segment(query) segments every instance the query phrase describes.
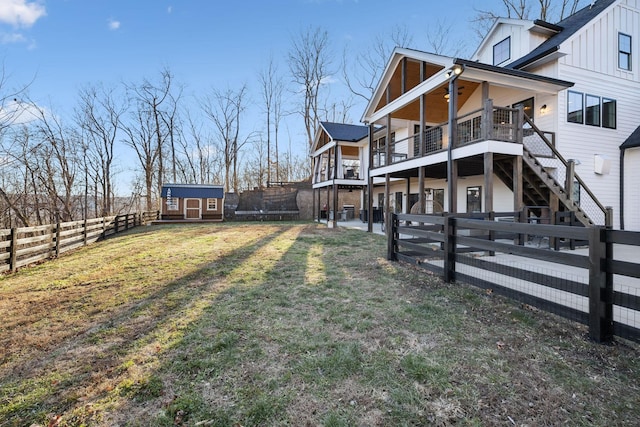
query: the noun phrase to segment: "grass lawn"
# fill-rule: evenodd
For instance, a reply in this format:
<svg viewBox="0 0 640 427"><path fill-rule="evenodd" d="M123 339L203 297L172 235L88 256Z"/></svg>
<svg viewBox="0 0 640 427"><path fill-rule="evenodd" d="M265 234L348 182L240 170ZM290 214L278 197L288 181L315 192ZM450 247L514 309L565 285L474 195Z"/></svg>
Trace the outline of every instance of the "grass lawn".
<svg viewBox="0 0 640 427"><path fill-rule="evenodd" d="M584 327L508 301L463 284L447 285L425 271L385 260L385 237L354 230L328 229L323 225L296 222L280 223L179 225L141 227L46 263L0 278L0 426L290 426L515 425L638 425L640 418L640 348L620 342L605 346L588 341Z"/></svg>

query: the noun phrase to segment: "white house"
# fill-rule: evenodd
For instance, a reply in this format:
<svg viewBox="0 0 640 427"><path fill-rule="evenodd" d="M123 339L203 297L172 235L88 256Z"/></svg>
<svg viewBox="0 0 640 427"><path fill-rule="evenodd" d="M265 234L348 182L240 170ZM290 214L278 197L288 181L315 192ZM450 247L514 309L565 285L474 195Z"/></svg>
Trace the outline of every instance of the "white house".
<svg viewBox="0 0 640 427"><path fill-rule="evenodd" d="M368 168L362 168L361 177L368 182L363 205L407 212L528 211L553 223L570 214L585 225L610 223L617 228L640 230L640 168L632 166L640 164L640 121L635 115L640 106L638 43L640 36L640 0L598 0L557 24L536 21L503 19L497 21L469 61L408 49L395 49L361 120L369 127L363 160L368 162Z"/></svg>
<svg viewBox="0 0 640 427"><path fill-rule="evenodd" d="M546 104L546 114L539 120L540 126L555 133L557 147L564 157L576 160L576 172L604 205L612 207L614 212L614 226L640 231L640 188L630 183L640 183L640 175L634 165L640 164L637 146L630 142L621 147L638 127L640 122L636 114L640 103L640 64L638 51L640 36L640 2L633 0L598 0L556 25L551 25L538 21L498 20L474 55L474 60L574 82L571 88L561 91L555 99L536 97L536 108ZM625 168L622 163L624 150Z"/></svg>

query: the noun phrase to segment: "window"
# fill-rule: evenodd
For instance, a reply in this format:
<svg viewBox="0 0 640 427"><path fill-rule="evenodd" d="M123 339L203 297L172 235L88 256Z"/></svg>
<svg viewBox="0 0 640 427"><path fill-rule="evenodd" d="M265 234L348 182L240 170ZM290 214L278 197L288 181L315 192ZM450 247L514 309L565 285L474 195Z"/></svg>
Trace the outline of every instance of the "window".
<svg viewBox="0 0 640 427"><path fill-rule="evenodd" d="M602 98L602 127L612 129L616 129L616 100L606 98Z"/></svg>
<svg viewBox="0 0 640 427"><path fill-rule="evenodd" d="M616 129L617 113L617 100L587 94L585 95L579 92L568 91L567 116L567 121L573 123L577 123L606 128L611 129Z"/></svg>
<svg viewBox="0 0 640 427"><path fill-rule="evenodd" d="M177 211L178 209L178 200L177 198L173 198L170 196L168 196L166 201L167 207L167 211Z"/></svg>
<svg viewBox="0 0 640 427"><path fill-rule="evenodd" d="M618 67L624 70L631 70L631 56L632 52L631 47L631 36L619 32L618 37Z"/></svg>
<svg viewBox="0 0 640 427"><path fill-rule="evenodd" d="M173 198L171 193L171 189L169 188L168 187L166 195L166 199L167 211L177 211L178 209L178 198Z"/></svg>
<svg viewBox="0 0 640 427"><path fill-rule="evenodd" d="M568 91L567 117L567 121L573 123L583 123L583 94L578 92Z"/></svg>
<svg viewBox="0 0 640 427"><path fill-rule="evenodd" d="M510 59L510 37L508 37L493 46L493 65L498 65Z"/></svg>
<svg viewBox="0 0 640 427"><path fill-rule="evenodd" d="M208 198L207 201L207 210L212 211L218 210L217 209L217 200L219 199L213 198Z"/></svg>
<svg viewBox="0 0 640 427"><path fill-rule="evenodd" d="M481 204L481 186L477 186L473 187L467 187L467 213L476 212L481 212L482 209Z"/></svg>
<svg viewBox="0 0 640 427"><path fill-rule="evenodd" d="M595 126L600 126L600 97L586 94L585 99L586 97L586 107L585 124Z"/></svg>

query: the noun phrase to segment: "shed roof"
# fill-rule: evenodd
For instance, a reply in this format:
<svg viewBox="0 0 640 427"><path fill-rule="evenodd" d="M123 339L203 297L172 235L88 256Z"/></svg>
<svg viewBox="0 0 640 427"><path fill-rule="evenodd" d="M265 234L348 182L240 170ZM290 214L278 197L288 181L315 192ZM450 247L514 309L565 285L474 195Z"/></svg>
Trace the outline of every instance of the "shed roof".
<svg viewBox="0 0 640 427"><path fill-rule="evenodd" d="M569 38L617 0L597 0L589 5L559 22L556 26L563 30L551 37L529 53L506 66L508 68L519 69L528 65L558 50L561 44Z"/></svg>
<svg viewBox="0 0 640 427"><path fill-rule="evenodd" d="M630 148L640 147L640 127L637 127L632 134L620 145L619 149L624 150Z"/></svg>
<svg viewBox="0 0 640 427"><path fill-rule="evenodd" d="M166 184L162 186L161 197L166 198L170 189L170 196L177 198L215 198L220 199L224 198L224 190L222 186L216 185L186 184Z"/></svg>

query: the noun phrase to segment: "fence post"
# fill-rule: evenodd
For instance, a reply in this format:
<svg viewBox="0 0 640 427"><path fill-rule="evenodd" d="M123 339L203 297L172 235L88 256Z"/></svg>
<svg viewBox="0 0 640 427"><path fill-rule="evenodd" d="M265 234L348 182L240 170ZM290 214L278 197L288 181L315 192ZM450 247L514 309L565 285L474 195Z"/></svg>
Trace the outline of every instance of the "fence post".
<svg viewBox="0 0 640 427"><path fill-rule="evenodd" d="M388 229L387 230L387 259L391 261L397 261L397 256L395 252L395 244L396 234L397 226L396 228L397 218L397 213L392 213L387 225Z"/></svg>
<svg viewBox="0 0 640 427"><path fill-rule="evenodd" d="M56 235L55 240L56 238L55 251L55 257L58 258L60 254L60 239L61 227L61 223L57 221L56 226Z"/></svg>
<svg viewBox="0 0 640 427"><path fill-rule="evenodd" d="M17 259L17 234L18 236L17 228L11 228L11 235L10 258L10 269L11 273L15 273L17 266L16 267Z"/></svg>
<svg viewBox="0 0 640 427"><path fill-rule="evenodd" d="M125 230L128 230L129 228L129 220L130 214L125 214Z"/></svg>
<svg viewBox="0 0 640 427"><path fill-rule="evenodd" d="M119 215L116 215L114 219L114 234L116 234L118 233L119 225Z"/></svg>
<svg viewBox="0 0 640 427"><path fill-rule="evenodd" d="M448 215L445 220L444 233L444 248L445 252L444 257L444 280L448 283L455 282L456 278L455 264L456 262L455 258L456 254L456 218L452 215Z"/></svg>
<svg viewBox="0 0 640 427"><path fill-rule="evenodd" d="M106 216L103 216L102 219L102 239L105 239L106 237Z"/></svg>
<svg viewBox="0 0 640 427"><path fill-rule="evenodd" d="M606 233L605 227L599 226L594 226L589 229L589 334L592 339L598 342L612 341L613 335L613 318L612 289L612 280L606 270L606 264L607 260L612 254L607 252Z"/></svg>
<svg viewBox="0 0 640 427"><path fill-rule="evenodd" d="M489 211L486 220L495 222L495 211ZM489 232L489 241L494 242L495 240L495 231L491 230ZM488 254L490 256L495 256L495 251L489 251Z"/></svg>
<svg viewBox="0 0 640 427"><path fill-rule="evenodd" d="M87 244L87 220L85 216L83 224L83 241L85 247Z"/></svg>

